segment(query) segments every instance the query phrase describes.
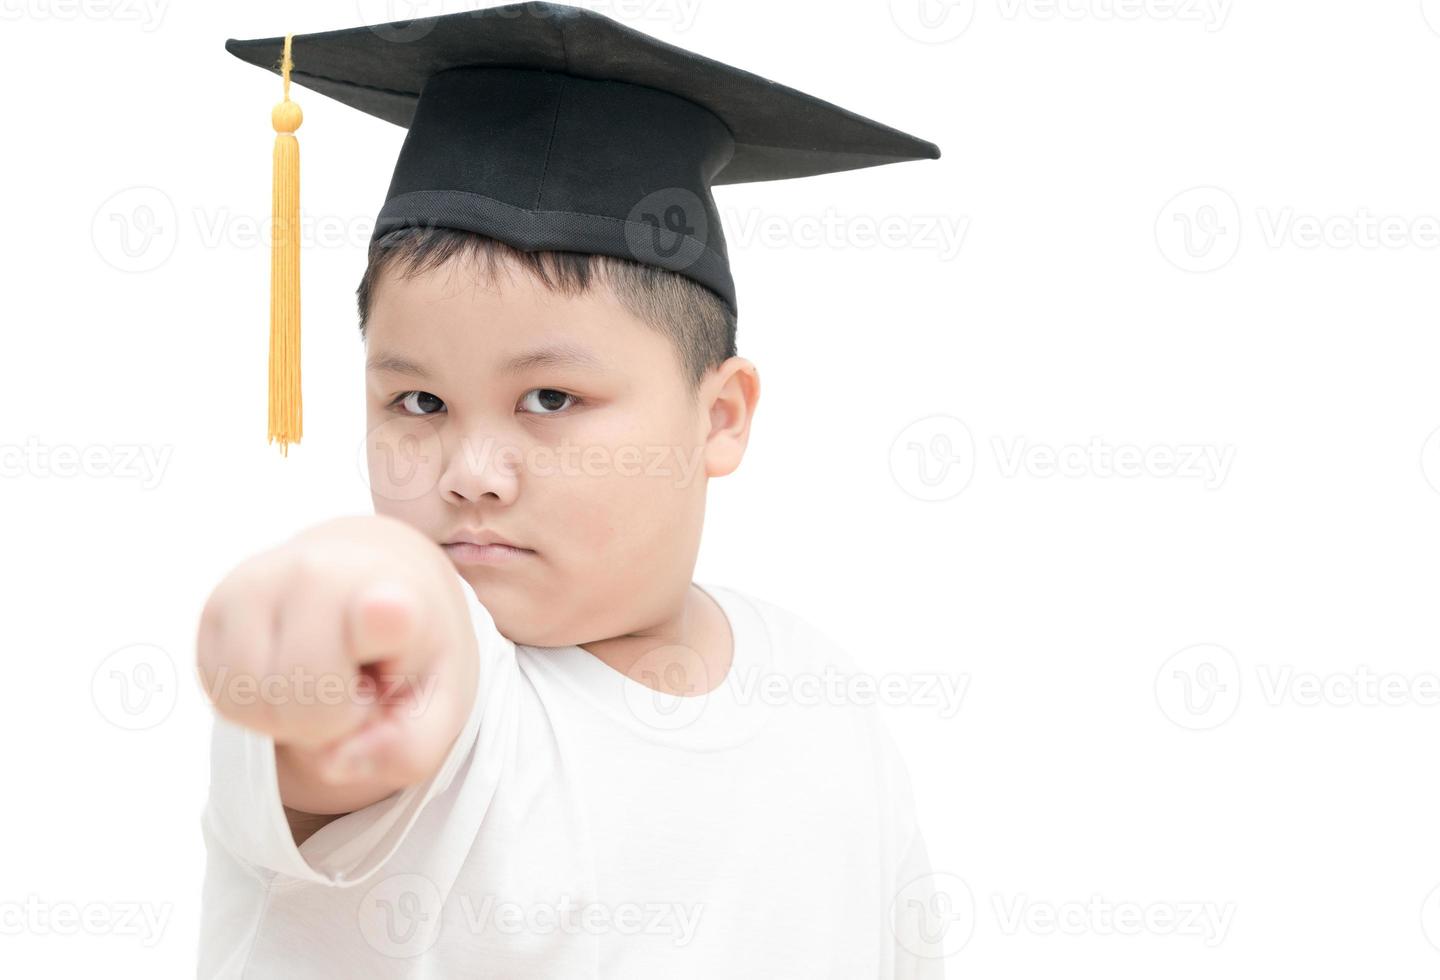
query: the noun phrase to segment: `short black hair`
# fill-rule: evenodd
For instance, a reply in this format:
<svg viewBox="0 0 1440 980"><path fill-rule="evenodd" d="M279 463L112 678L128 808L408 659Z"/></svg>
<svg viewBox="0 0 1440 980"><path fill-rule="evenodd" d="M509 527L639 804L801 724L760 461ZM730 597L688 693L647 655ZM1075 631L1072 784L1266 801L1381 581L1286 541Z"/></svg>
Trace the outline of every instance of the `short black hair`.
<svg viewBox="0 0 1440 980"><path fill-rule="evenodd" d="M369 247L367 268L356 292L361 334L364 338L378 282L383 274L393 269L405 279L425 273L458 256L471 259L488 272L506 262L531 274L548 288L568 297L585 293L597 280L605 283L627 311L671 340L693 396L708 371L736 354L736 317L727 304L712 290L678 273L623 258L568 251L524 251L487 236L455 229L412 225L393 230L375 239Z"/></svg>

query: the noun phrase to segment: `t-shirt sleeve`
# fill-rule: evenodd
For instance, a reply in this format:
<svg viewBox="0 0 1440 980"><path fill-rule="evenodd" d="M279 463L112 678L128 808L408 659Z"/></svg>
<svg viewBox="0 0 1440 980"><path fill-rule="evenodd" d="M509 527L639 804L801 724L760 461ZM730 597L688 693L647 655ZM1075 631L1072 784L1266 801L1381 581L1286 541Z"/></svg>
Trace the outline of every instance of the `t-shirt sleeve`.
<svg viewBox="0 0 1440 980"><path fill-rule="evenodd" d="M893 928L896 940L893 977L897 980L944 980L945 931L952 928L964 928L966 924L949 921L949 910L936 894L935 882L923 836L917 826L903 854L896 874Z"/></svg>
<svg viewBox="0 0 1440 980"><path fill-rule="evenodd" d="M892 977L896 980L944 980L946 953L955 951L959 936L951 931L970 927L964 907L952 908L952 896L944 893L949 876L936 874L931 865L923 833L920 826L909 769L891 733L881 725L881 754L885 762L884 786L891 802L897 845L889 913L890 927L894 940Z"/></svg>
<svg viewBox="0 0 1440 980"><path fill-rule="evenodd" d="M457 572L469 609L480 657L475 696L464 726L432 777L333 821L298 846L294 842L279 793L273 737L242 727L215 714L211 740L211 780L202 822L208 835L241 863L263 874L277 874L314 883L338 886L362 882L394 853L424 808L453 784L476 744L487 711L494 712L497 693L509 686L501 683L514 666L514 644L499 634L489 613Z"/></svg>

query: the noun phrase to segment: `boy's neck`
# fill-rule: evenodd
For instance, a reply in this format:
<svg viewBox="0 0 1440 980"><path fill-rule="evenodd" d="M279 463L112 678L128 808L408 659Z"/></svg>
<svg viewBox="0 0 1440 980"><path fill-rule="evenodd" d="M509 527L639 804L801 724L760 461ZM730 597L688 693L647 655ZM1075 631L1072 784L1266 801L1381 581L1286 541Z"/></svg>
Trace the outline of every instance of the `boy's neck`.
<svg viewBox="0 0 1440 980"><path fill-rule="evenodd" d="M582 644L581 648L612 668L638 682L662 692L679 696L698 696L707 694L726 680L734 655L734 642L725 613L709 595L692 583L686 590L684 601L674 614L652 627L634 633Z"/></svg>

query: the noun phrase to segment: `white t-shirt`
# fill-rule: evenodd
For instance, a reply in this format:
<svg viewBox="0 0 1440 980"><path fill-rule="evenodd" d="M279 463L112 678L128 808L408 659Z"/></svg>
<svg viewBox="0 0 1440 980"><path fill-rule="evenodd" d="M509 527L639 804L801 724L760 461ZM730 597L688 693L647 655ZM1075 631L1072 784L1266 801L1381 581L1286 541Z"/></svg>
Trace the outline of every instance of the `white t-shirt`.
<svg viewBox="0 0 1440 980"><path fill-rule="evenodd" d="M825 677L855 672L850 660L827 636L773 604L728 588L700 585L725 611L734 641L733 665L724 682L708 695L680 698L658 694L578 647L539 648L515 644L498 633L491 616L465 584L481 658L475 708L434 777L333 821L296 847L279 798L272 739L215 717L210 793L201 824L207 848L199 976L210 978L406 977L561 978L938 978L942 960L923 955L931 900L925 847L915 819L909 778L873 703L823 696Z"/></svg>

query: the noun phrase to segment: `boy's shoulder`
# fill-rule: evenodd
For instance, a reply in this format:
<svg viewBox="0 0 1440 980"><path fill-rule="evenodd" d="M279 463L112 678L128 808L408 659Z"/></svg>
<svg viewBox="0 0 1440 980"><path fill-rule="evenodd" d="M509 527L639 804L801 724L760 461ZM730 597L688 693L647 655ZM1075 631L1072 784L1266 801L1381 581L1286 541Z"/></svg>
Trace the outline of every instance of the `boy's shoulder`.
<svg viewBox="0 0 1440 980"><path fill-rule="evenodd" d="M769 662L761 671L773 671L789 676L788 692L808 704L817 702L846 708L843 723L864 744L871 747L860 754L873 760L885 788L883 796L901 811L899 819L908 833L913 830L914 814L907 766L878 708L879 692L875 689L886 678L867 675L829 629L825 629L778 602L733 586L721 587L723 601L737 607L741 616L752 615L763 622L772 648L759 654L737 652L737 664L754 667L769 654ZM744 639L743 631L736 639Z"/></svg>

